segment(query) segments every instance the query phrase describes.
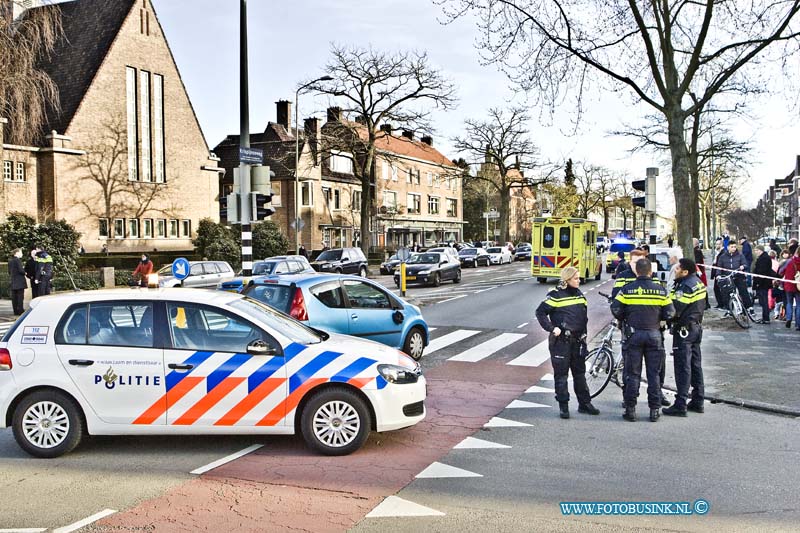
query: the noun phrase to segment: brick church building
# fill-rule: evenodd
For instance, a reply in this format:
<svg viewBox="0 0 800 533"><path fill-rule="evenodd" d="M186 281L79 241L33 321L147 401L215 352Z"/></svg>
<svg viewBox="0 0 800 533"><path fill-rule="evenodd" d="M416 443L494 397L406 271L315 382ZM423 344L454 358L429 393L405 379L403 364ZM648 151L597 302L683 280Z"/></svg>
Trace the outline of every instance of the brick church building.
<svg viewBox="0 0 800 533"><path fill-rule="evenodd" d="M60 110L49 109L41 140L33 146L11 145L2 133L14 117L0 117L0 160L3 166L3 179L0 183L0 220L12 212L23 212L39 220L65 219L82 234L81 242L88 252L100 251L105 243L110 251L190 250L199 219L207 217L218 220L219 161L209 150L161 25L149 0L74 0L60 4L64 33L49 62L42 66L59 88Z"/></svg>

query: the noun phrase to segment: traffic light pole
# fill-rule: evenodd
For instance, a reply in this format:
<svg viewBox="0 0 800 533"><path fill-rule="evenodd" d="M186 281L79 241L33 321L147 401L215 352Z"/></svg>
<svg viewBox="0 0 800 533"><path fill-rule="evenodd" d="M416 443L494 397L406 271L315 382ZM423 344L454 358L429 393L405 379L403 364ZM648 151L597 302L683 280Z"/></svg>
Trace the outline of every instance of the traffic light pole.
<svg viewBox="0 0 800 533"><path fill-rule="evenodd" d="M240 0L240 148L249 148L250 144L249 133L249 101L248 78L247 29L247 0ZM252 271L252 238L249 195L250 191L250 165L241 161L240 156L239 175L239 196L242 200L240 208L241 232L241 257L243 276L250 276Z"/></svg>

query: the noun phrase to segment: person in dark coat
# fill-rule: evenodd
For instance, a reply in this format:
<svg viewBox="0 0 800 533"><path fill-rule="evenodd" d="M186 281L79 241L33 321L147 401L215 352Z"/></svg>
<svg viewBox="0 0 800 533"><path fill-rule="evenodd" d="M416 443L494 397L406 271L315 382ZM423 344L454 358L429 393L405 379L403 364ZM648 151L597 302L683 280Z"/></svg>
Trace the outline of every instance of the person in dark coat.
<svg viewBox="0 0 800 533"><path fill-rule="evenodd" d="M668 247L671 248L673 247L674 241L672 235L670 235L667 241L668 243Z"/></svg>
<svg viewBox="0 0 800 533"><path fill-rule="evenodd" d="M10 287L13 313L20 316L24 311L23 306L24 292L28 285L24 268L21 260L22 254L22 250L17 248L13 253L9 260L8 267L10 278Z"/></svg>
<svg viewBox="0 0 800 533"><path fill-rule="evenodd" d="M777 245L776 240L775 238L769 240L769 246L771 250L775 251L777 257L781 254L781 248Z"/></svg>
<svg viewBox="0 0 800 533"><path fill-rule="evenodd" d="M24 269L26 277L30 280L31 294L31 299L36 298L39 294L38 286L35 282L36 266L36 255L39 250L39 246L34 246L30 252L30 256L25 265Z"/></svg>
<svg viewBox="0 0 800 533"><path fill-rule="evenodd" d="M306 248L301 244L298 251L298 255L308 258L308 256Z"/></svg>
<svg viewBox="0 0 800 533"><path fill-rule="evenodd" d="M758 277L753 278L753 287L756 292L760 304L762 309L762 323L769 323L770 319L769 314L769 291L772 286L772 280ZM778 275L772 269L772 261L768 254L764 252L764 246L758 245L755 252L757 258L754 270L754 274L775 278Z"/></svg>
<svg viewBox="0 0 800 533"><path fill-rule="evenodd" d="M49 295L51 292L51 282L53 275L53 261L51 256L44 250L40 250L35 256L36 266L34 283L38 286L38 292L39 296Z"/></svg>

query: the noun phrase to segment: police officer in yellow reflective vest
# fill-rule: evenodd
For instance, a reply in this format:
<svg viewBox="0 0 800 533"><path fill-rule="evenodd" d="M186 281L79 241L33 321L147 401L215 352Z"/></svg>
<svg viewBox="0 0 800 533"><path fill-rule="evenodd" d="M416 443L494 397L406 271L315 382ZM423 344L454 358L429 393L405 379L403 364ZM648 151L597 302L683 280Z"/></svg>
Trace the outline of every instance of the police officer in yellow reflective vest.
<svg viewBox="0 0 800 533"><path fill-rule="evenodd" d="M626 284L617 294L611 305L612 315L625 323L623 347L624 369L624 385L623 393L625 404L624 418L629 421L636 421L636 405L640 386L643 357L646 366L648 403L650 410L650 419L653 423L659 419L661 399L659 375L661 364L662 339L660 329L660 322L670 320L674 314L674 309L665 288L651 279L651 264L647 258L637 260L634 266L638 278L633 282Z"/></svg>
<svg viewBox="0 0 800 533"><path fill-rule="evenodd" d="M585 374L586 340L588 319L586 298L580 290L580 273L575 267L565 267L561 273L561 280L556 288L548 292L545 299L536 309L536 317L543 329L550 332L549 347L554 377L555 396L560 406L560 418L569 419L569 405L568 376L572 370L574 391L579 403L578 412L594 415L598 415L600 411L591 404L591 397L586 383Z"/></svg>
<svg viewBox="0 0 800 533"><path fill-rule="evenodd" d="M697 267L695 262L684 257L680 262L676 273L676 283L671 294L671 298L675 309L675 315L670 324L670 331L673 336L673 347L674 367L677 391L676 399L673 405L663 410L663 415L686 417L688 410L700 413L704 411L704 387L701 363L702 320L706 305L706 288L697 275ZM692 388L691 399L687 405L690 383Z"/></svg>

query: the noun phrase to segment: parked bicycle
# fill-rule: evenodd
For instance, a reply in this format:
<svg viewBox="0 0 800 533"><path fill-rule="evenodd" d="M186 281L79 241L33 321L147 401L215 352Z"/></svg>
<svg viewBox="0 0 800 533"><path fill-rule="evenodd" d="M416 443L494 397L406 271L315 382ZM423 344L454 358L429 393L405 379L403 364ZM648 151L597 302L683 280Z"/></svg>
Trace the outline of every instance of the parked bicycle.
<svg viewBox="0 0 800 533"><path fill-rule="evenodd" d="M750 315L744 305L738 290L732 279L733 273L723 276L716 276L715 283L719 284L720 292L722 296L723 300L727 302L727 310L741 328L746 329L751 328L751 321L755 321L754 317Z"/></svg>
<svg viewBox="0 0 800 533"><path fill-rule="evenodd" d="M621 352L615 356L613 339L615 332L620 330L618 320L614 319L599 346L588 352L585 360L586 368L585 377L592 399L602 393L611 380L621 389L623 385L623 371L624 365ZM611 303L612 297L607 294L598 292Z"/></svg>

